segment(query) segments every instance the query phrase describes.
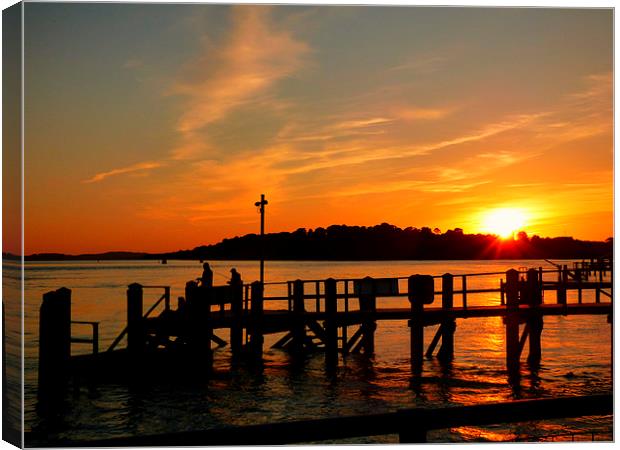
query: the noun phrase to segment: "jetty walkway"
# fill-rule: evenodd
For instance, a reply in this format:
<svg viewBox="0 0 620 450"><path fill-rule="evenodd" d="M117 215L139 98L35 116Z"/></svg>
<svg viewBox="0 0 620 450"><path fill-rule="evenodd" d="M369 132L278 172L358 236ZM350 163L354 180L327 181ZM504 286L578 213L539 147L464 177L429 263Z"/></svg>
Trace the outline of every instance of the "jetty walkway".
<svg viewBox="0 0 620 450"><path fill-rule="evenodd" d="M415 275L397 278L298 280L263 285L259 282L226 286L204 287L192 280L186 283L184 300L172 309L170 287L132 284L127 288L127 326L104 352L99 349L99 326L97 322L73 321L71 317L71 290L63 288L44 294L40 312L39 395L51 395L70 378L107 379L120 376L132 377L145 371L165 376L182 366L187 367L197 376L210 376L218 347L230 345L233 360L262 365L265 335L278 334L274 347L290 352L293 356L319 351L324 352L326 368L337 368L340 356L358 352L371 356L375 351L375 332L378 322L386 320L407 321L409 327L411 370L414 377L420 375L425 358L437 357L442 362L453 360L458 320L502 316L505 329L506 368L510 377L518 377L521 356L527 346L527 362L533 366L539 365L542 357L542 338L544 317L554 315L606 315L611 325L613 312L613 262L608 258L565 265L554 265L552 269L522 268L499 272L456 275ZM496 288L471 288L476 277L498 277ZM71 355L71 343L93 346L90 354ZM88 326L92 331L90 336L72 337L72 325ZM409 307L383 307L398 296L407 298ZM154 290L163 292L147 310L144 297ZM429 346L425 347L425 327L438 326ZM280 292L284 295L265 295L265 286ZM496 298L493 302L472 301L482 296ZM124 340L126 348L118 348Z"/></svg>

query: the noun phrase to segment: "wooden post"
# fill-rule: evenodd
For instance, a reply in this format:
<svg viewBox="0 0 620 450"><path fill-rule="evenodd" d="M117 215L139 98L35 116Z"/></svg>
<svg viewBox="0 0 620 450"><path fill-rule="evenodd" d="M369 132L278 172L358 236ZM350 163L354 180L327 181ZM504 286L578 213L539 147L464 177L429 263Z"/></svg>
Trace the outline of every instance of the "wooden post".
<svg viewBox="0 0 620 450"><path fill-rule="evenodd" d="M520 368L519 363L519 271L511 269L506 272L506 315L505 319L506 333L506 364L508 373L510 378L518 377Z"/></svg>
<svg viewBox="0 0 620 450"><path fill-rule="evenodd" d="M98 322L94 322L92 323L93 331L93 339L92 346L93 354L98 354L99 352L99 324Z"/></svg>
<svg viewBox="0 0 620 450"><path fill-rule="evenodd" d="M231 292L231 311L232 319L230 332L231 350L233 357L239 356L241 352L243 344L243 283L237 283L235 284L231 284L230 288Z"/></svg>
<svg viewBox="0 0 620 450"><path fill-rule="evenodd" d="M293 338L291 345L291 351L296 354L299 354L303 352L306 338L305 315L304 285L303 281L298 279L293 282L293 317L291 323L291 334Z"/></svg>
<svg viewBox="0 0 620 450"><path fill-rule="evenodd" d="M170 309L170 288L169 286L165 286L164 289L164 309L165 311L169 311Z"/></svg>
<svg viewBox="0 0 620 450"><path fill-rule="evenodd" d="M146 343L146 336L143 315L143 290L142 285L136 283L128 285L127 294L127 351L135 355L138 355L144 352Z"/></svg>
<svg viewBox="0 0 620 450"><path fill-rule="evenodd" d="M505 287L504 280L502 279L500 279L500 303L503 307L505 304Z"/></svg>
<svg viewBox="0 0 620 450"><path fill-rule="evenodd" d="M529 333L529 346L528 363L533 367L538 367L541 359L541 336L543 328L543 318L538 306L542 303L542 292L540 288L539 279L536 269L530 269L527 273L527 287L529 292L530 308L528 317Z"/></svg>
<svg viewBox="0 0 620 450"><path fill-rule="evenodd" d="M463 308L466 309L467 307L467 280L466 275L462 275L462 294Z"/></svg>
<svg viewBox="0 0 620 450"><path fill-rule="evenodd" d="M39 369L38 378L39 396L43 398L56 397L63 393L62 388L66 381L69 374L69 367L71 352L71 290L64 288L44 294L40 309L39 326Z"/></svg>
<svg viewBox="0 0 620 450"><path fill-rule="evenodd" d="M556 297L558 305L559 304L567 305L567 292L566 288L567 276L567 269L565 265L564 267L559 269L558 276L558 284Z"/></svg>
<svg viewBox="0 0 620 450"><path fill-rule="evenodd" d="M261 283L256 281L251 284L251 324L252 322L250 344L252 356L258 359L262 359L264 337L263 339L263 287Z"/></svg>
<svg viewBox="0 0 620 450"><path fill-rule="evenodd" d="M374 353L375 343L374 335L376 328L375 314L376 312L376 298L373 278L368 276L363 279L359 299L360 309L362 316L362 321L361 325L362 331L362 345L365 354L370 355Z"/></svg>
<svg viewBox="0 0 620 450"><path fill-rule="evenodd" d="M326 348L325 359L327 367L331 369L336 367L338 362L338 332L336 319L337 309L337 297L336 280L330 278L325 281L325 305L326 319L325 323L326 339Z"/></svg>
<svg viewBox="0 0 620 450"><path fill-rule="evenodd" d="M442 276L442 308L444 311L444 319L441 324L442 330L442 343L437 355L439 359L445 362L452 360L454 357L454 334L456 327L456 322L454 318L449 317L447 310L453 308L453 275L447 273Z"/></svg>
<svg viewBox="0 0 620 450"><path fill-rule="evenodd" d="M211 347L211 343L213 332L212 325L210 319L211 305L213 298L213 293L212 288L206 287L199 287L195 281L190 281L186 283L185 294L187 306L187 310L190 354L189 355L199 369L204 369L208 370L212 367L213 357ZM204 359L199 356L205 355Z"/></svg>
<svg viewBox="0 0 620 450"><path fill-rule="evenodd" d="M345 322L342 327L342 351L343 355L348 354L348 326ZM348 316L349 308L349 280L343 280L344 284L344 311L346 316Z"/></svg>
<svg viewBox="0 0 620 450"><path fill-rule="evenodd" d="M424 322L423 315L425 303L431 303L434 293L433 279L431 276L419 275L411 275L408 280L408 298L411 304L411 318L409 322L410 330L411 364L413 375L419 375L422 371L424 352Z"/></svg>

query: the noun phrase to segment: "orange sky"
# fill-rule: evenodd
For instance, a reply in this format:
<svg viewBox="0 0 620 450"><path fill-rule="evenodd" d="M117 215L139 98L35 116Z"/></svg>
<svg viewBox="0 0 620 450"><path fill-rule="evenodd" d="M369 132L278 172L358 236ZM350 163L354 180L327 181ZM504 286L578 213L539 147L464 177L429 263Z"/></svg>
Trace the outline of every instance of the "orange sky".
<svg viewBox="0 0 620 450"><path fill-rule="evenodd" d="M259 216L253 206L263 192L267 197L267 232L341 224L370 225L386 222L402 227L462 228L469 233L484 231L483 215L493 208L520 208L528 217L523 227L529 234L603 240L613 234L612 10L329 7L77 4L26 3L25 190L25 252L171 251L216 242L223 238L259 231Z"/></svg>

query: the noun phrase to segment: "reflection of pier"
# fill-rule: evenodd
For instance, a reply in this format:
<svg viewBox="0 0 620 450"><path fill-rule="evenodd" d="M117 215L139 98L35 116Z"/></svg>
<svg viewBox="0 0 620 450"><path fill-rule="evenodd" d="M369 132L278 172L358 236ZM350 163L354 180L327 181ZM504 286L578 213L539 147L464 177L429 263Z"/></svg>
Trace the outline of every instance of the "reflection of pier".
<svg viewBox="0 0 620 450"><path fill-rule="evenodd" d="M264 335L280 333L274 346L298 356L313 351L324 351L327 369L338 366L339 354L362 353L370 355L375 351L374 338L377 322L384 320L405 320L410 327L411 365L414 376L420 374L425 359L436 355L441 362L448 362L454 358L457 319L502 317L505 325L506 365L510 377L518 377L521 354L528 343L528 362L533 368L539 364L542 356L543 317L551 315L607 315L610 323L612 312L612 263L607 260L581 264L570 269L563 265L552 270L534 269L509 270L505 273L486 273L442 276L414 275L406 278L301 280L267 284L270 289L279 288L283 295L265 296L261 282L234 286L202 287L194 282L187 282L184 302L176 309L171 308L170 287L130 285L127 291L127 325L107 351L99 352L97 322L71 322L70 290L64 288L45 294L41 308L39 380L40 393L52 392L70 376L101 378L161 374L175 371L182 367L191 369L188 373L201 375L211 372L215 352L213 348L230 344L233 361L262 362ZM162 289L164 294L144 313L144 294L152 289ZM472 288L478 277L500 277L497 288ZM92 327L92 338L72 338L71 324ZM384 304L396 297L407 297L410 306L406 308L377 307L377 300ZM71 356L71 342L92 345L92 354ZM424 348L424 333L427 326L439 326L428 348ZM495 304L475 304L480 297L497 294ZM226 330L228 342L216 334ZM126 337L126 349L116 349Z"/></svg>

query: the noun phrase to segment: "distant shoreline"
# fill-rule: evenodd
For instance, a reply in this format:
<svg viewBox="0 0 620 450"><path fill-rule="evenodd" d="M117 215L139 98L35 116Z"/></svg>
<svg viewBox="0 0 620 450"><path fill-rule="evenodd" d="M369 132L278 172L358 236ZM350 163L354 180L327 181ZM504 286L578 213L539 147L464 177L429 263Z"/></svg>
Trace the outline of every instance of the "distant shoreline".
<svg viewBox="0 0 620 450"><path fill-rule="evenodd" d="M326 228L307 229L301 228L293 232L268 233L262 237L256 234L224 239L216 244L199 246L192 249L153 253L143 252L117 251L71 255L60 253L38 253L25 256L26 261L136 260L229 261L257 261L261 259L276 261L412 261L557 259L587 259L612 256L613 252L613 237L603 241L585 241L567 237L543 238L536 235L530 237L524 232L520 232L511 238L503 239L491 234L466 234L459 227L442 233L437 229L408 227L404 229L385 223L371 227L333 225ZM3 259L22 259L8 253L3 253Z"/></svg>
<svg viewBox="0 0 620 450"><path fill-rule="evenodd" d="M545 259L565 260L588 259L590 258L552 257L542 258L534 257L530 258L524 257L520 258L514 257L512 258L469 258L435 259L431 258L421 259L403 259L393 258L371 259L265 259L266 262L345 262L377 262L400 261L413 261L418 262L427 261L431 262L436 261L515 261L520 260L541 261ZM84 258L77 256L67 255L68 257L64 259L44 259L40 258L34 259L26 257L23 262L112 262L116 261L121 262L156 262L161 264L162 258L128 258L122 259L106 258ZM196 259L166 258L167 262L180 261L194 262L198 263L202 262L211 262L215 261L222 262L230 261L259 262L261 259L227 258L210 258L202 260ZM5 262L20 262L19 258L14 259L6 259Z"/></svg>

